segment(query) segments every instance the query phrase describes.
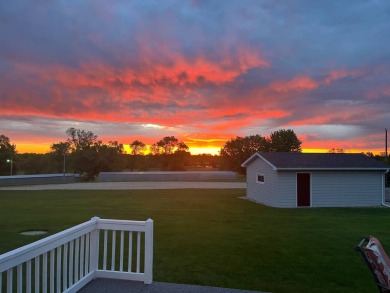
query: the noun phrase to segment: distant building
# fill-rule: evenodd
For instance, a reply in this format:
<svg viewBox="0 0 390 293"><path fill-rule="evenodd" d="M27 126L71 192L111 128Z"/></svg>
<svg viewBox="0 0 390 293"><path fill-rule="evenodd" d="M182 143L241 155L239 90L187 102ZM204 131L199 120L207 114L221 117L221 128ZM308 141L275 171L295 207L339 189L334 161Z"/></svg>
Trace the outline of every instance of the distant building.
<svg viewBox="0 0 390 293"><path fill-rule="evenodd" d="M236 173L229 171L150 171L146 172L101 172L99 175L99 182L116 182L157 181L196 181L223 180L232 180L236 179Z"/></svg>
<svg viewBox="0 0 390 293"><path fill-rule="evenodd" d="M65 173L67 174L49 174L27 175L1 176L0 177L0 186L12 186L29 185L52 184L73 183L77 182L81 182L81 177L76 174L71 174Z"/></svg>
<svg viewBox="0 0 390 293"><path fill-rule="evenodd" d="M306 153L283 153L274 152L270 153L255 153L241 165L247 168L247 197L251 199L269 206L290 208L297 207L341 207L364 206L378 206L383 204L385 199L385 175L390 169L388 165L362 154L337 154L324 153L320 154Z"/></svg>

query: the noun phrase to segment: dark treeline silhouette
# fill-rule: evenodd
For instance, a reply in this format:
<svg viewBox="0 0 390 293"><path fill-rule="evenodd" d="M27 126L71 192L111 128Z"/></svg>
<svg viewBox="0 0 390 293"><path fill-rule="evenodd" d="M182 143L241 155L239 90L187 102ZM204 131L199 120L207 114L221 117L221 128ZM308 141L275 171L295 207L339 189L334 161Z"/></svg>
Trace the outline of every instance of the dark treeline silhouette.
<svg viewBox="0 0 390 293"><path fill-rule="evenodd" d="M16 153L16 146L10 143L10 139L4 135L0 135L0 176L10 175L11 161L13 169L12 174L17 175L47 174L60 173L78 173L87 181L94 180L100 172L143 171L161 170L172 171L179 171L190 169L195 170L207 168L217 168L221 165L219 156L214 156L206 154L200 155L192 155L188 152L189 148L185 143L172 136L165 137L150 146L149 151L143 142L137 140L129 144L131 152L126 155L123 144L116 141L110 141L104 144L93 132L72 128L65 131L68 138L64 141L51 144L51 152L44 154L27 153L21 154Z"/></svg>
<svg viewBox="0 0 390 293"><path fill-rule="evenodd" d="M225 143L218 155L203 154L199 155L191 155L187 145L173 136L164 137L148 148L142 141L136 140L129 144L130 153L125 153L123 144L116 141L110 141L104 144L94 132L71 128L66 130L67 140L51 144L51 152L44 154L27 153L21 154L16 153L16 145L12 144L9 138L4 135L0 135L0 176L10 175L12 169L12 175L50 174L63 172L80 174L86 180L94 180L100 172L143 171L155 171L159 170L170 171L199 170L210 169L229 170L244 174L245 169L241 168L241 163L254 153L271 151L280 152L301 152L301 142L297 137L293 130L279 130L271 133L269 137L264 137L260 135L233 138ZM367 151L366 155L390 164L389 160L384 154L376 155ZM332 149L328 152L343 152L343 149Z"/></svg>
<svg viewBox="0 0 390 293"><path fill-rule="evenodd" d="M156 171L163 170L170 171L189 170L220 169L221 163L221 157L217 155L204 154L194 155L188 155L183 159L176 155L167 156L165 155L154 155L150 154L142 155L121 154L117 156L117 160L111 162L110 157L105 154L105 165L101 162L97 164L87 158L89 155L93 159L97 158L85 152L85 158L78 155L68 154L65 158L65 169L66 173L75 173L83 175L86 180L92 180L99 172L110 171L114 171L118 172L125 171ZM45 174L63 173L64 167L64 157L50 153L43 154L29 153L15 154L13 165L13 175L22 175ZM5 162L1 162L2 170L0 176L6 176L10 175L10 165ZM80 168L78 164L86 166ZM167 164L167 159L172 162Z"/></svg>

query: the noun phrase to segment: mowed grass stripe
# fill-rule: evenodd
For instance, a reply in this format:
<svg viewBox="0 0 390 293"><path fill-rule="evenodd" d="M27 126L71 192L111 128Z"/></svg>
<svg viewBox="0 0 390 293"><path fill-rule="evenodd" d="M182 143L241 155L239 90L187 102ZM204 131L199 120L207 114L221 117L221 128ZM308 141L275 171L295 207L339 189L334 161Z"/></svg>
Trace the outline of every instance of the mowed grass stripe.
<svg viewBox="0 0 390 293"><path fill-rule="evenodd" d="M58 191L0 191L0 254L42 238L42 236L27 237L19 235L20 231L31 229L46 229L52 234L83 222L94 216L116 219L143 220L151 218L155 221L154 248L154 281L194 284L276 292L375 292L375 285L360 255L352 249L362 236L372 234L379 238L384 246L390 252L390 210L386 208L328 208L306 209L274 209L237 198L245 194L245 190L218 190L186 189L182 190L136 190L102 191L74 190Z"/></svg>

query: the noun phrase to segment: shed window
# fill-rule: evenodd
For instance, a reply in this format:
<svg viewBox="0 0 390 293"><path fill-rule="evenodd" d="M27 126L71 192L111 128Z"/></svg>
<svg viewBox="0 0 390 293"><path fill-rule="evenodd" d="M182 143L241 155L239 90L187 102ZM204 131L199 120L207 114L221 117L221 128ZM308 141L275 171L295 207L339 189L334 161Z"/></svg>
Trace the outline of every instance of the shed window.
<svg viewBox="0 0 390 293"><path fill-rule="evenodd" d="M265 180L264 175L262 174L257 174L256 180L258 184L259 183L264 184Z"/></svg>

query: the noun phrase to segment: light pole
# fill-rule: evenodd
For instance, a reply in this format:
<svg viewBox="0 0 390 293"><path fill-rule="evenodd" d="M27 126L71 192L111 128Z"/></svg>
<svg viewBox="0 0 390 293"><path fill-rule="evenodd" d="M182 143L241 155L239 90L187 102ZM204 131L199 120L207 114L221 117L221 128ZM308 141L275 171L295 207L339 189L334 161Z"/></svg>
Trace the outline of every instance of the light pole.
<svg viewBox="0 0 390 293"><path fill-rule="evenodd" d="M10 176L12 176L13 164L13 160L11 159L7 159L7 163L10 163L10 168L11 166L10 171Z"/></svg>
<svg viewBox="0 0 390 293"><path fill-rule="evenodd" d="M65 183L66 179L65 181L66 169L66 157L69 153L68 154L69 149L69 145L67 142L65 146L64 146L62 150L63 160L63 183Z"/></svg>
<svg viewBox="0 0 390 293"><path fill-rule="evenodd" d="M66 167L66 148L63 152L63 183L65 183L65 179Z"/></svg>

